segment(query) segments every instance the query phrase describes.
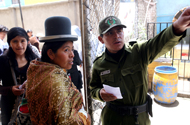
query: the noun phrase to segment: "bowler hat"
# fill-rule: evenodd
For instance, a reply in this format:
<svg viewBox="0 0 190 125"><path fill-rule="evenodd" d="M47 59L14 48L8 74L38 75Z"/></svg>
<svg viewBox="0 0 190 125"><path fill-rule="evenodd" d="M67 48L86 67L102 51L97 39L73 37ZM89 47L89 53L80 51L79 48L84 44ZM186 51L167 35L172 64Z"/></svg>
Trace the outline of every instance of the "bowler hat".
<svg viewBox="0 0 190 125"><path fill-rule="evenodd" d="M39 40L41 42L56 42L61 41L59 42L66 41L74 41L78 40L78 36L76 35L71 35L71 23L69 18L62 16L52 16L54 17L50 17L45 20L45 37L40 37Z"/></svg>
<svg viewBox="0 0 190 125"><path fill-rule="evenodd" d="M102 35L100 34L105 34L107 31L116 26L121 26L125 28L126 28L126 26L122 24L121 23L120 19L116 18L118 17L113 16L109 16L105 18L101 21L100 20L99 27L99 34Z"/></svg>

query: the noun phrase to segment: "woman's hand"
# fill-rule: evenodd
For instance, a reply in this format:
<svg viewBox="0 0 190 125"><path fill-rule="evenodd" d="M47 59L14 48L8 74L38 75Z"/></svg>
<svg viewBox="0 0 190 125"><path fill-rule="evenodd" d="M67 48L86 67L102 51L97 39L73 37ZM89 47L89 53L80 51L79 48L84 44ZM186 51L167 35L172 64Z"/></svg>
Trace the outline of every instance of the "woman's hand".
<svg viewBox="0 0 190 125"><path fill-rule="evenodd" d="M16 85L12 87L12 91L15 96L19 96L23 94L25 90L26 89L19 89L19 86L21 85Z"/></svg>

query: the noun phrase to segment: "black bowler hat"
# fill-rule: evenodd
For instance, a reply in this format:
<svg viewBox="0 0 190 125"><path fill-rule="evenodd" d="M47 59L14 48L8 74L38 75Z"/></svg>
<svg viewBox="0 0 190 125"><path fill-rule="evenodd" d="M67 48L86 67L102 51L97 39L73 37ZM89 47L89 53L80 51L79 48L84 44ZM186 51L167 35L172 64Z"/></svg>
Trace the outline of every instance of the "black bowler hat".
<svg viewBox="0 0 190 125"><path fill-rule="evenodd" d="M61 41L59 42L66 41L74 41L78 40L78 36L76 35L71 35L71 23L69 18L61 16L52 16L54 17L50 17L46 19L45 24L45 37L40 37L39 40L41 42L56 42Z"/></svg>

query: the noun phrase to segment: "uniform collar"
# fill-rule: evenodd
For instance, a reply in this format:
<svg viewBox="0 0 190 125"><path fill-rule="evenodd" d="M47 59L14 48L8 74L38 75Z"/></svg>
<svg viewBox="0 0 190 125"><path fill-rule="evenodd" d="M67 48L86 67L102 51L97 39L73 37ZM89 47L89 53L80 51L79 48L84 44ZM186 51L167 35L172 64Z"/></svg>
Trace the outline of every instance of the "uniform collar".
<svg viewBox="0 0 190 125"><path fill-rule="evenodd" d="M119 63L116 61L107 54L105 50L105 53L103 57L103 60L102 61L106 59L111 61L114 62ZM127 46L127 48L125 44L124 46L124 50L120 59L124 57L123 56L126 50L127 53L131 53L131 49Z"/></svg>
<svg viewBox="0 0 190 125"><path fill-rule="evenodd" d="M125 45L125 51L130 52L128 53L132 53L132 52L129 46L127 45Z"/></svg>

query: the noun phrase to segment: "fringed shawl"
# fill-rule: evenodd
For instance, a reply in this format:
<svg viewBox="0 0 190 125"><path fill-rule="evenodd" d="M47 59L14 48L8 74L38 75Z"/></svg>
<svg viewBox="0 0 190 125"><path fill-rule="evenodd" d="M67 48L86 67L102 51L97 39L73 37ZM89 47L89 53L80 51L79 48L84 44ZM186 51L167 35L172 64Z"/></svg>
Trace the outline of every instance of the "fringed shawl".
<svg viewBox="0 0 190 125"><path fill-rule="evenodd" d="M67 75L65 70L56 65L35 60L33 60L30 64L27 73L26 95L28 102L29 109L33 125L45 125L55 124L60 125L58 124L65 125L73 125L84 124L83 120L80 119L79 115L78 110L81 109L83 103L82 96L78 90L76 88Z"/></svg>

